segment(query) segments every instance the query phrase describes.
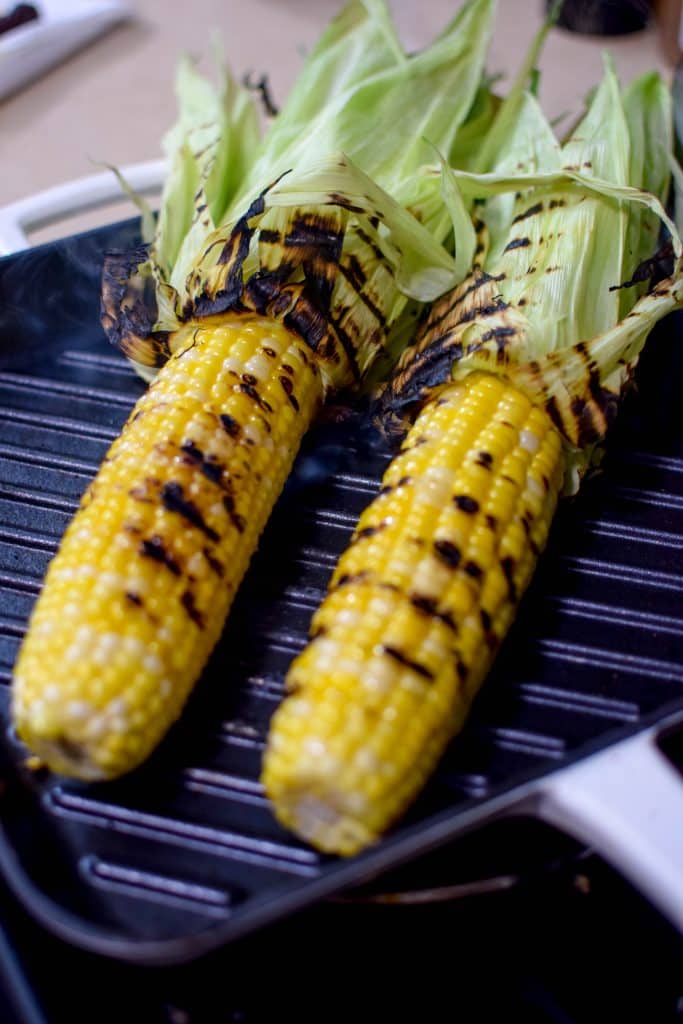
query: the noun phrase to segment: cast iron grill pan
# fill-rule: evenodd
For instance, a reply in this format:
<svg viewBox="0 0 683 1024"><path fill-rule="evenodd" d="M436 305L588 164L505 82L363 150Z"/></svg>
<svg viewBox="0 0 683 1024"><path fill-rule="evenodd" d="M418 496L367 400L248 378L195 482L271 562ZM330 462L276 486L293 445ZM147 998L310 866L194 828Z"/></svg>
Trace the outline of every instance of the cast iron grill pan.
<svg viewBox="0 0 683 1024"><path fill-rule="evenodd" d="M83 491L143 387L122 357L108 346L99 326L99 269L104 248L129 246L135 239L135 223L127 222L0 260L0 712L4 720L1 866L9 883L38 918L72 942L127 959L166 963L190 958L334 892L359 884L523 803L538 779L683 708L683 617L680 599L683 576L683 438L678 391L683 363L677 320L671 317L650 343L639 372L639 390L626 403L601 473L560 510L549 547L523 608L465 730L452 744L431 784L403 822L375 849L347 862L319 855L276 825L257 778L270 716L281 698L284 673L304 643L310 618L362 509L376 492L388 456L366 430L323 425L308 439L234 606L225 634L181 721L146 766L121 781L87 786L25 769L25 751L12 734L7 710L12 666L45 570Z"/></svg>

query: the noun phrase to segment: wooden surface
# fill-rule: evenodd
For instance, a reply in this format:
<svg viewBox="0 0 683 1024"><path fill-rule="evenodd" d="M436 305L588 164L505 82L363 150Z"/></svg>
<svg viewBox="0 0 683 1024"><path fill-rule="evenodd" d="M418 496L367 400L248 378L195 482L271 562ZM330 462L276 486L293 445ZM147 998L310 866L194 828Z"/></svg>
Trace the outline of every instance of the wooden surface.
<svg viewBox="0 0 683 1024"><path fill-rule="evenodd" d="M114 29L0 106L0 205L69 179L92 173L94 159L123 165L159 156L159 139L174 117L173 73L180 52L206 54L212 28L221 31L234 73L239 76L250 70L269 74L276 100L282 100L300 65L301 53L312 44L325 23L342 5L342 0L196 0L174 5L166 0L132 0L135 17ZM624 81L653 66L666 70L654 29L633 36L610 40L579 37L556 29L547 43L541 64L543 73L541 99L552 116L577 108L584 93L600 76L602 49L610 48ZM513 73L542 17L543 0L499 0L499 16L489 62L491 72ZM404 44L411 50L425 44L460 6L458 0L390 0ZM53 237L65 229L49 229L41 237Z"/></svg>

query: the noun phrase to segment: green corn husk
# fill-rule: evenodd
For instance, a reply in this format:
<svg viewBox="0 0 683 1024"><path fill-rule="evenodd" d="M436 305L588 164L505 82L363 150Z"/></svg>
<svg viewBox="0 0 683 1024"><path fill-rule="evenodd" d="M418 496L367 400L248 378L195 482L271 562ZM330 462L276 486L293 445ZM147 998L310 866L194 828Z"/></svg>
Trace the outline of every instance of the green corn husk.
<svg viewBox="0 0 683 1024"><path fill-rule="evenodd" d="M292 322L323 318L328 349L339 351L340 324L354 349L351 367L346 357L323 368L327 385L337 388L359 381L388 346L409 300L426 303L457 283L470 267L454 260L442 243L455 231L439 177L427 171L436 150L445 155L456 153L463 166L470 166L498 108L483 80L484 61L495 12L495 0L468 0L444 32L423 52L409 56L402 50L383 0L354 0L342 10L310 54L286 104L260 143L256 141L253 100L225 71L220 89L214 91L189 62L184 62L179 74L180 120L165 142L172 162L152 245L108 258L103 279L103 326L145 377L151 377L173 350L175 334L186 322L236 309L286 317ZM300 245L302 221L310 235Z"/></svg>
<svg viewBox="0 0 683 1024"><path fill-rule="evenodd" d="M574 491L613 421L623 389L632 376L645 340L655 323L683 301L681 242L675 226L663 208L669 190L673 153L671 98L659 75L649 73L622 91L609 61L603 78L582 121L563 145L559 143L533 95L521 94L507 111L505 130L498 133L497 151L486 175L452 170L448 187L466 204L475 201L483 247L472 273L455 291L434 306L417 342L403 354L395 375L381 395L381 409L394 415L424 399L445 382L477 369L502 374L546 407L569 448L567 491ZM673 276L649 290L650 262L658 247L658 234L662 223L670 235L675 264Z"/></svg>

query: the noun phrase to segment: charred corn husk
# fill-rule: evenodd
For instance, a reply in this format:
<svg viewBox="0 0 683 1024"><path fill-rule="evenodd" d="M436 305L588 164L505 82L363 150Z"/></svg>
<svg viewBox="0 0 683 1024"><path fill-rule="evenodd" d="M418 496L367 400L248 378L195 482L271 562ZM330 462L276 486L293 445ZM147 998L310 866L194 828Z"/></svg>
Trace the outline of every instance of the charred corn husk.
<svg viewBox="0 0 683 1024"><path fill-rule="evenodd" d="M113 776L143 760L176 717L218 637L224 619L270 509L282 487L299 444L322 399L320 374L302 342L277 323L259 318L234 318L187 329L185 341L137 404L120 437L114 443L95 482L88 488L50 569L15 669L14 715L20 737L56 771L88 778Z"/></svg>
<svg viewBox="0 0 683 1024"><path fill-rule="evenodd" d="M334 572L325 600L312 621L312 641L292 665L287 680L288 697L275 715L263 779L282 823L322 849L349 855L371 842L420 790L448 741L459 728L509 626L545 542L563 476L564 458L560 436L547 416L520 391L491 375L473 374L426 405L384 477L378 498L363 512L353 539Z"/></svg>
<svg viewBox="0 0 683 1024"><path fill-rule="evenodd" d="M102 319L106 333L149 379L162 367L91 487L49 572L15 669L13 713L19 735L53 770L84 778L112 777L133 768L148 754L179 713L220 632L227 611L304 433L328 392L360 384L373 362L388 347L407 303L429 301L463 276L442 244L453 224L440 198L440 181L419 172L434 144L449 153L476 97L476 134L487 121L483 63L494 10L493 0L470 0L432 48L410 57L403 52L381 0L349 3L312 52L286 106L258 145L251 100L227 75L218 94L185 62L180 74L181 119L167 141L172 163L152 244L107 256L103 274Z"/></svg>
<svg viewBox="0 0 683 1024"><path fill-rule="evenodd" d="M662 82L650 75L622 95L609 67L587 114L565 147L560 147L531 96L503 118L500 156L488 175L453 175L475 197L493 197L478 209L478 260L468 280L433 306L415 343L404 353L377 406L386 426L416 419L332 577L327 596L313 619L311 641L287 674L285 699L272 721L262 780L282 823L325 851L350 855L373 841L402 813L421 788L452 735L456 734L510 624L546 539L561 486L573 487L607 432L650 327L683 300L679 239L655 195L638 191L644 184L665 195L670 151L669 105ZM651 215L654 210L671 227L676 263L674 274L636 302L656 239ZM645 167L628 145L660 124L660 148Z"/></svg>

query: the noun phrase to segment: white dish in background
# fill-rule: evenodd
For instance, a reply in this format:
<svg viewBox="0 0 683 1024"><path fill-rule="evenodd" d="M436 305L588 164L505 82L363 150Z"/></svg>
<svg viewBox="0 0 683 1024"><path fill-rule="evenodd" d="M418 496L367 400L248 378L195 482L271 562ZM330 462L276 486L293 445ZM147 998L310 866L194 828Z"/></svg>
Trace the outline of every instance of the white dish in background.
<svg viewBox="0 0 683 1024"><path fill-rule="evenodd" d="M43 73L75 51L81 48L116 23L130 15L129 5L123 0L37 0L35 4L40 18L0 35L0 99L4 98ZM0 3L0 7L14 7L14 2Z"/></svg>

